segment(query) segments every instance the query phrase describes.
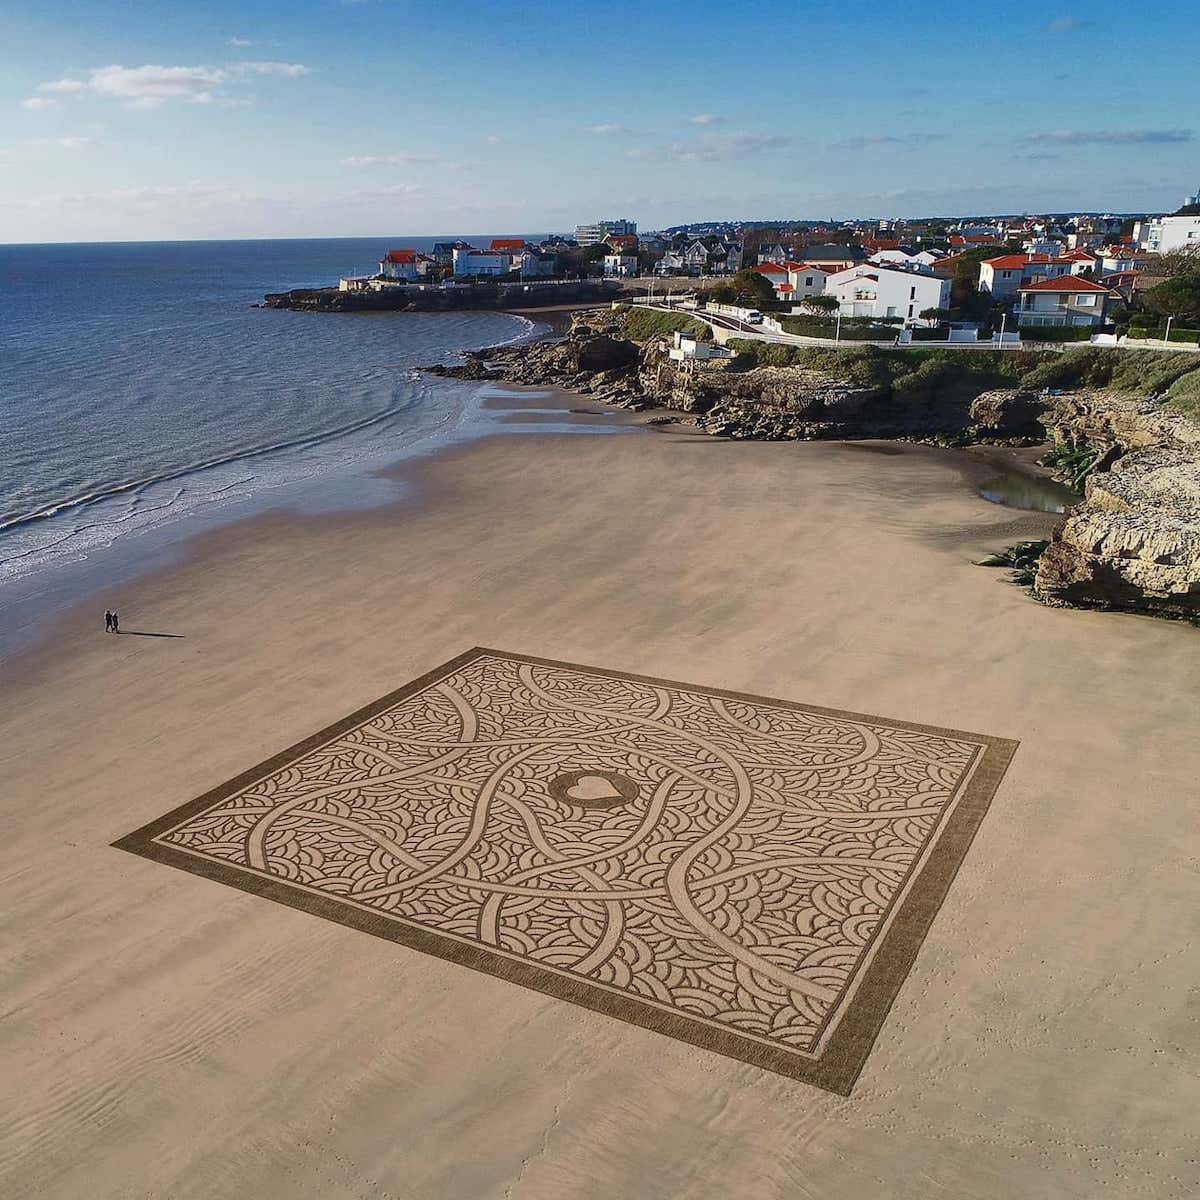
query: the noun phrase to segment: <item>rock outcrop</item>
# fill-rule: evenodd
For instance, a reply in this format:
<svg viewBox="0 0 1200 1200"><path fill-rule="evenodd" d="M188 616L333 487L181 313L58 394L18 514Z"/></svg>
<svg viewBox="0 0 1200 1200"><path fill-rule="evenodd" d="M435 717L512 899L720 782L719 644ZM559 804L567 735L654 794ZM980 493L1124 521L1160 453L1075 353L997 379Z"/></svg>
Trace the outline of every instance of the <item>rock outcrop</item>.
<svg viewBox="0 0 1200 1200"><path fill-rule="evenodd" d="M470 309L519 308L538 304L568 304L611 299L614 292L613 284L600 279L532 284L517 282L493 282L452 288L424 287L392 287L378 291L367 290L343 291L336 288L304 288L266 295L260 307L314 312L443 311Z"/></svg>
<svg viewBox="0 0 1200 1200"><path fill-rule="evenodd" d="M1109 468L1089 475L1082 504L1072 509L1040 559L1035 588L1040 597L1051 603L1133 609L1179 616L1200 616L1200 426L1185 417L1166 412L1148 401L1089 393L1060 397L1046 417L1047 427L1061 440L1087 440L1112 460Z"/></svg>
<svg viewBox="0 0 1200 1200"><path fill-rule="evenodd" d="M695 424L713 435L773 440L879 438L973 441L1051 440L1093 448L1097 455L1082 503L1069 512L1039 561L1034 594L1049 604L1120 608L1179 616L1200 616L1200 424L1145 400L1090 389L1056 395L1018 389L996 389L973 394L968 389L928 390L859 386L802 366L745 368L734 359L682 362L669 357L667 339L657 336L642 346L626 337L621 313L600 310L576 315L568 335L557 341L477 352L461 366L432 368L439 373L470 379L494 379L580 391L628 408L664 407L692 414Z"/></svg>

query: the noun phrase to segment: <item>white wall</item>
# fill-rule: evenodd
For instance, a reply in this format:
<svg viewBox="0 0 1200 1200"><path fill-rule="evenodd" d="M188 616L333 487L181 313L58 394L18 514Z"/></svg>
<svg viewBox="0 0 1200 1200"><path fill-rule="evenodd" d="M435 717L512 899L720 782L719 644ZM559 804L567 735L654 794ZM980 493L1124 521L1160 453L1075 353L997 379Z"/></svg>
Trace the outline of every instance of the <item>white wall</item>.
<svg viewBox="0 0 1200 1200"><path fill-rule="evenodd" d="M1193 247L1200 247L1200 216L1171 216L1148 222L1140 222L1134 234L1139 234L1139 248L1159 253L1166 253L1176 250Z"/></svg>
<svg viewBox="0 0 1200 1200"><path fill-rule="evenodd" d="M920 312L928 308L949 308L951 285L949 280L929 275L890 269L874 265L854 268L831 276L826 285L826 293L839 299L843 316L870 317L899 317L906 321L918 321ZM862 298L856 298L856 293L866 293Z"/></svg>

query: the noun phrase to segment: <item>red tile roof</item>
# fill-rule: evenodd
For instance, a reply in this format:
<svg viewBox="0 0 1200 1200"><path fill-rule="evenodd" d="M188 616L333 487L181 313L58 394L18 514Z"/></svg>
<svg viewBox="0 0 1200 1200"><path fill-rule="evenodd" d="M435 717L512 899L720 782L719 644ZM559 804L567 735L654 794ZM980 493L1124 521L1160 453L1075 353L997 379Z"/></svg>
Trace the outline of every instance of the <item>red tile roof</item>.
<svg viewBox="0 0 1200 1200"><path fill-rule="evenodd" d="M1059 257L1064 260L1077 261L1087 260L1094 261L1098 256L1093 252L1083 248L1078 248L1066 252Z"/></svg>
<svg viewBox="0 0 1200 1200"><path fill-rule="evenodd" d="M496 238L491 241L489 249L492 251L504 251L523 250L526 244L524 239L520 238Z"/></svg>
<svg viewBox="0 0 1200 1200"><path fill-rule="evenodd" d="M755 271L766 274L779 274L786 275L787 271L783 266L773 263L756 264L752 269Z"/></svg>
<svg viewBox="0 0 1200 1200"><path fill-rule="evenodd" d="M1078 276L1069 275L1058 278L1041 280L1020 286L1019 291L1072 292L1100 292L1107 293L1108 288L1091 280Z"/></svg>
<svg viewBox="0 0 1200 1200"><path fill-rule="evenodd" d="M789 284L783 283L783 284L774 285L777 292L791 292L795 290L793 286Z"/></svg>
<svg viewBox="0 0 1200 1200"><path fill-rule="evenodd" d="M417 256L417 251L410 249L390 250L381 261L396 264L411 264L416 262Z"/></svg>
<svg viewBox="0 0 1200 1200"><path fill-rule="evenodd" d="M997 269L1014 269L1021 268L1027 265L1065 265L1075 263L1078 259L1068 256L1055 257L1042 253L1034 254L1011 254L983 260L985 264Z"/></svg>

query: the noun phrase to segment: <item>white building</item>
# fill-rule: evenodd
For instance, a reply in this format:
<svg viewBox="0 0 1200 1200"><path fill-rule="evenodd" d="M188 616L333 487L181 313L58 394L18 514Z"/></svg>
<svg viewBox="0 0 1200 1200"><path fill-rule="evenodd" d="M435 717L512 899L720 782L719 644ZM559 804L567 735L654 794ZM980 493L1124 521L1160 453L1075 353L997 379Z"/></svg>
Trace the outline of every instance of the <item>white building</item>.
<svg viewBox="0 0 1200 1200"><path fill-rule="evenodd" d="M575 241L581 246L588 246L602 242L612 235L637 235L637 223L623 219L600 220L591 224L577 225L575 231Z"/></svg>
<svg viewBox="0 0 1200 1200"><path fill-rule="evenodd" d="M1144 253L1140 252L1129 246L1105 246L1101 252L1101 268L1104 273L1138 272L1146 269L1148 261Z"/></svg>
<svg viewBox="0 0 1200 1200"><path fill-rule="evenodd" d="M869 261L874 263L892 266L898 266L929 273L933 262L937 260L937 256L928 252L912 253L899 249L885 249L872 254Z"/></svg>
<svg viewBox="0 0 1200 1200"><path fill-rule="evenodd" d="M457 277L464 277L508 274L512 268L510 254L506 252L483 251L471 248L456 248L453 252L453 274Z"/></svg>
<svg viewBox="0 0 1200 1200"><path fill-rule="evenodd" d="M777 299L792 299L793 289L787 267L780 263L770 261L762 262L750 269L765 278L773 287Z"/></svg>
<svg viewBox="0 0 1200 1200"><path fill-rule="evenodd" d="M1063 253L1066 247L1063 241L1047 237L1036 237L1025 240L1022 245L1023 250L1026 254L1035 255L1057 256Z"/></svg>
<svg viewBox="0 0 1200 1200"><path fill-rule="evenodd" d="M389 251L379 263L379 274L387 279L406 280L415 280L418 273L418 252L411 249L398 249Z"/></svg>
<svg viewBox="0 0 1200 1200"><path fill-rule="evenodd" d="M838 299L841 313L844 317L881 318L901 318L905 323L923 320L919 314L926 309L946 309L950 307L951 284L950 279L876 264L862 264L829 276L824 293Z"/></svg>
<svg viewBox="0 0 1200 1200"><path fill-rule="evenodd" d="M807 297L824 294L830 273L819 267L803 262L788 262L782 264L787 273L787 281L791 289L789 295L792 300L798 302Z"/></svg>
<svg viewBox="0 0 1200 1200"><path fill-rule="evenodd" d="M603 260L603 271L605 276L618 277L636 276L638 272L638 259L637 255L615 254L607 254Z"/></svg>
<svg viewBox="0 0 1200 1200"><path fill-rule="evenodd" d="M1057 326L1098 325L1103 321L1104 307L1110 290L1102 284L1083 278L1070 276L1057 279L1044 279L1024 285L1020 288L1020 301L1017 309L1020 325Z"/></svg>
<svg viewBox="0 0 1200 1200"><path fill-rule="evenodd" d="M725 360L734 357L734 351L710 341L701 341L694 335L677 330L673 334L673 343L667 352L672 360L684 362L696 361Z"/></svg>
<svg viewBox="0 0 1200 1200"><path fill-rule="evenodd" d="M523 278L542 278L551 277L555 274L557 266L557 257L554 253L541 251L527 245L522 251L510 255L511 270L518 271Z"/></svg>
<svg viewBox="0 0 1200 1200"><path fill-rule="evenodd" d="M1200 215L1192 216L1166 216L1146 221L1140 221L1135 224L1133 235L1138 248L1156 253L1165 253L1200 246Z"/></svg>

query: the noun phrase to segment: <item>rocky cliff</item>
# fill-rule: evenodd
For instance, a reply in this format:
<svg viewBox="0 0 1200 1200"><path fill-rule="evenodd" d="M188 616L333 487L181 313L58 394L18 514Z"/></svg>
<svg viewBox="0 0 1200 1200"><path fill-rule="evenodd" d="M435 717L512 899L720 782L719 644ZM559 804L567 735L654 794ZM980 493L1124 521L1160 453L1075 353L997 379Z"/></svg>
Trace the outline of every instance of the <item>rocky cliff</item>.
<svg viewBox="0 0 1200 1200"><path fill-rule="evenodd" d="M1200 425L1186 417L1170 414L1148 401L1106 394L1088 393L1057 398L1043 417L1049 433L1061 440L1086 441L1097 448L1107 469L1095 471L1086 479L1084 501L1069 513L1040 559L1035 587L1040 597L1052 603L1135 609L1180 616L1200 616Z"/></svg>
<svg viewBox="0 0 1200 1200"><path fill-rule="evenodd" d="M1096 455L1082 503L1071 511L1040 559L1034 593L1049 604L1121 608L1180 616L1200 615L1200 424L1148 400L1096 389L1054 394L1019 388L979 388L979 376L938 366L922 380L920 369L892 384L838 378L836 357L825 371L805 366L747 366L744 362L682 363L669 358L667 338L656 336L639 345L626 336L621 314L604 310L577 315L567 335L559 341L479 352L458 367L431 369L461 378L489 378L582 391L627 407L661 406L692 414L697 425L712 434L734 438L794 439L919 438L961 442L1039 440L1089 447Z"/></svg>

